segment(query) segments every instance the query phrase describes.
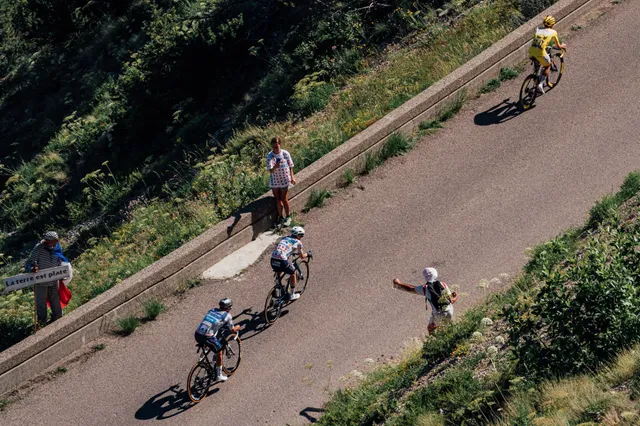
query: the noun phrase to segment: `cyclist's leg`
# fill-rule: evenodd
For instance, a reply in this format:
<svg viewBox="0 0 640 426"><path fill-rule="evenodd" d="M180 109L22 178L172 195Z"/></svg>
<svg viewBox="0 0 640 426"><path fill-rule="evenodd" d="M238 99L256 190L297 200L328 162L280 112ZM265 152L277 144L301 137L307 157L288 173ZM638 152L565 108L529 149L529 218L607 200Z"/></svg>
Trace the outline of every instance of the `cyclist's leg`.
<svg viewBox="0 0 640 426"><path fill-rule="evenodd" d="M289 282L291 289L291 293L293 293L296 285L296 272L295 268L291 262L287 261L283 271L284 273L289 275Z"/></svg>

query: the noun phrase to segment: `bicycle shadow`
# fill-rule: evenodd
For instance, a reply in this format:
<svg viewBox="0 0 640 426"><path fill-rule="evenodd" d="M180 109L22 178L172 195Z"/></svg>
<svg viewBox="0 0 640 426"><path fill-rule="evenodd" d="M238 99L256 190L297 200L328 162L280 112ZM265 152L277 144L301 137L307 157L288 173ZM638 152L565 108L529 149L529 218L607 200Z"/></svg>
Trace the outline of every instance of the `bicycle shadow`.
<svg viewBox="0 0 640 426"><path fill-rule="evenodd" d="M140 407L136 412L134 417L139 420L152 420L150 419L163 420L168 419L180 414L194 406L195 404L191 403L186 390L181 388L179 383L171 386L167 389L153 396ZM217 393L220 389L216 388L209 391L209 395Z"/></svg>
<svg viewBox="0 0 640 426"><path fill-rule="evenodd" d="M500 103L483 112L477 114L474 118L474 124L481 126L485 126L504 123L520 115L522 111L520 109L517 102L511 102L509 97Z"/></svg>
<svg viewBox="0 0 640 426"><path fill-rule="evenodd" d="M326 411L323 408L307 407L305 408L299 412L299 415L306 418L310 423L316 423L319 419L320 416L316 417L308 413L319 413L320 415Z"/></svg>
<svg viewBox="0 0 640 426"><path fill-rule="evenodd" d="M241 325L241 338L243 342L263 332L271 326L265 322L263 311L256 312L251 308L247 308L234 317L234 324L237 318L244 316L249 317L237 323L237 325ZM289 311L284 308L280 315L280 317L286 316Z"/></svg>

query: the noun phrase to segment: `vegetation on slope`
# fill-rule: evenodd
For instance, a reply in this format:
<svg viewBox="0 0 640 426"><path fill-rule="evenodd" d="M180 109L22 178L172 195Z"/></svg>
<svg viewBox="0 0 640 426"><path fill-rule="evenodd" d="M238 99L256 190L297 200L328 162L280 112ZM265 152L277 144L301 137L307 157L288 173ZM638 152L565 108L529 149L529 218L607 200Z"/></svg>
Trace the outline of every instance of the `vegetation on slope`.
<svg viewBox="0 0 640 426"><path fill-rule="evenodd" d="M385 366L367 376L360 385L337 392L326 406L326 412L318 423L328 425L536 425L639 424L640 406L637 400L640 389L640 347L625 353L640 341L638 322L640 318L640 172L629 174L617 195L606 197L592 209L588 222L583 228L572 230L536 248L524 272L506 292L490 297L486 303L466 313L460 321L428 338L419 354L413 354L399 363Z"/></svg>

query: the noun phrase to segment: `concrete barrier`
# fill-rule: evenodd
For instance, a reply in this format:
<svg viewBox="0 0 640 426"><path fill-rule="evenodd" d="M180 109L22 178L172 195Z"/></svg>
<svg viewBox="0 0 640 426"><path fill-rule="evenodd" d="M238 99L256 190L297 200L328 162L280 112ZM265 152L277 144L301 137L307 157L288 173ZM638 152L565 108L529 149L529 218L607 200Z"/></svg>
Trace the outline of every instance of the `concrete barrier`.
<svg viewBox="0 0 640 426"><path fill-rule="evenodd" d="M141 303L149 298L163 297L174 291L190 278L197 276L231 252L249 242L272 224L273 202L270 194L266 194L232 217L221 222L173 252L80 307L48 327L0 353L0 394L11 390L42 372L111 328L115 317L141 313ZM564 33L578 19L604 2L604 0L561 0L453 72L297 174L297 184L289 191L293 210L303 209L311 190L331 189L342 183L344 173L348 168L359 174L363 169L366 155L380 149L388 137L395 132L409 134L423 121L434 117L463 91L473 95L490 79L499 75L500 68L515 65L525 58L533 28L540 23L543 15L552 14L558 19L557 29Z"/></svg>

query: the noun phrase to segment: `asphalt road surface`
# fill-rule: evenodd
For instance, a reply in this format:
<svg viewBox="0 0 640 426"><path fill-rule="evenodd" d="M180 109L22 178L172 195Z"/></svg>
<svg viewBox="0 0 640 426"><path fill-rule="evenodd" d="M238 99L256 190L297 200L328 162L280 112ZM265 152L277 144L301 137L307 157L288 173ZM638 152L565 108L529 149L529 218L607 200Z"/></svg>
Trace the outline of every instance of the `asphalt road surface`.
<svg viewBox="0 0 640 426"><path fill-rule="evenodd" d="M206 425L299 424L318 418L328 390L341 385L340 376L362 366L365 359L398 354L407 338L425 335L427 319L422 299L391 289L393 277L419 284L423 266L437 266L443 279L463 292L457 311L480 301L483 295L476 282L503 273L516 274L526 260L524 250L584 221L589 209L598 198L617 189L628 172L640 168L640 28L640 2L628 1L618 6L570 40L565 77L557 88L537 100L537 107L523 115L514 115L505 97L515 101L522 77L471 103L439 132L424 139L410 154L391 160L351 188L338 193L324 208L313 211L304 218L307 230L306 247L314 250L310 286L304 296L288 308L288 313L266 330L248 314L235 319L246 325L242 367L228 382L217 387L200 405L188 405L184 391L187 373L196 359L192 333L206 311L225 295L234 299L236 315L248 307L260 312L272 280L268 259L262 259L238 279L208 283L191 291L166 313L128 337L109 340L105 349L51 382L43 384L0 414L1 425L108 425L141 424L159 420L164 424Z"/></svg>

